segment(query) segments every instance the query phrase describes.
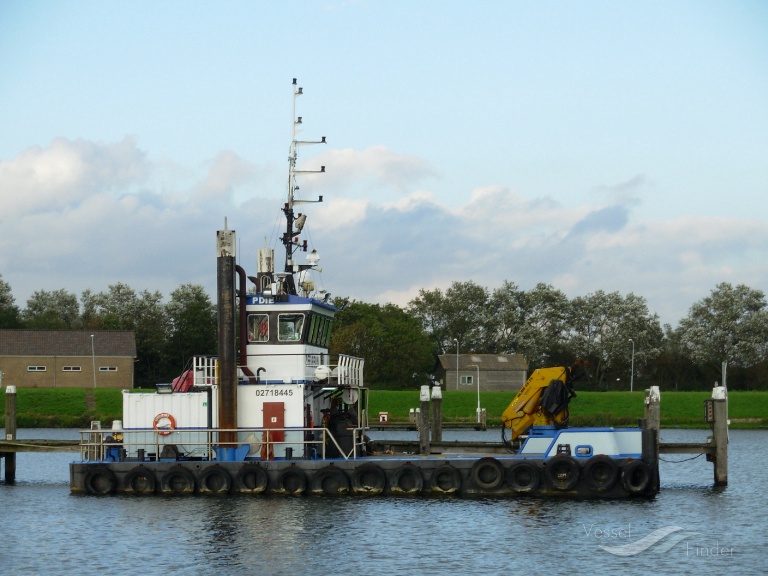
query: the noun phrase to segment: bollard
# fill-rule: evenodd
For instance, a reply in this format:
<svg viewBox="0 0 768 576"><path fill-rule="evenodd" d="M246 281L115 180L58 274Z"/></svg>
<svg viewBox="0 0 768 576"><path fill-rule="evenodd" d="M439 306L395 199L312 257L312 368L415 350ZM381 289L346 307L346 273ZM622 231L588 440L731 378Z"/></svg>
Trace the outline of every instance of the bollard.
<svg viewBox="0 0 768 576"><path fill-rule="evenodd" d="M429 386L425 385L426 386L421 386L420 395L421 406L419 418L419 440L420 454L424 455L428 455L430 452L429 438L430 430L429 416L430 412L429 407L430 395Z"/></svg>
<svg viewBox="0 0 768 576"><path fill-rule="evenodd" d="M441 388L438 384L432 387L431 401L432 417L432 442L442 442L442 397Z"/></svg>
<svg viewBox="0 0 768 576"><path fill-rule="evenodd" d="M17 393L15 386L7 386L5 394L5 441L12 441L16 440L16 415ZM5 466L5 482L12 485L15 481L16 461L16 452L8 452L4 454Z"/></svg>

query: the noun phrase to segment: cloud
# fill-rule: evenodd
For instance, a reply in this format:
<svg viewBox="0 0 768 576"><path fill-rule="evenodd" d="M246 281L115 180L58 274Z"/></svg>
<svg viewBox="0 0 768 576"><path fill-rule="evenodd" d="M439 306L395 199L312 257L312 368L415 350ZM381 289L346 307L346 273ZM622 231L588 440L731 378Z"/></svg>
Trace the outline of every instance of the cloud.
<svg viewBox="0 0 768 576"><path fill-rule="evenodd" d="M327 174L305 187L314 191L327 175L337 179L322 203L300 206L309 215L303 238L321 253L323 272L315 281L335 295L371 302L406 304L422 289L448 288L452 282L470 280L494 290L508 279L528 290L543 281L573 297L597 290L631 292L646 298L652 311L674 325L719 282L743 283L764 291L768 285L768 266L763 257L768 247L768 232L762 221L720 217L686 217L638 222L631 200L619 201L615 195L592 205L565 207L549 197L534 197L498 184L469 190L466 204L451 207L441 202L440 184L425 186L435 174L425 162L377 146L360 152L346 149L326 152ZM229 150L220 153L204 166L182 166L151 158L129 136L116 144L58 139L46 147L32 147L0 165L0 191L5 205L0 220L0 272L22 307L34 290L63 288L77 294L88 288L98 292L119 281L138 289L158 290L166 295L183 283L201 284L215 297L215 234L226 218L238 234L242 263L250 274L255 266L255 251L267 241L283 259L277 240L282 232L282 198L262 198L250 193L247 201L239 201L237 192L255 189L267 168L250 163ZM368 194L364 184L374 185L377 193Z"/></svg>
<svg viewBox="0 0 768 576"><path fill-rule="evenodd" d="M627 224L628 218L627 209L621 206L608 206L593 211L589 213L572 227L569 234L569 237L588 235L597 232L616 232L620 230Z"/></svg>
<svg viewBox="0 0 768 576"><path fill-rule="evenodd" d="M21 304L35 290L64 288L78 294L86 288L98 291L117 281L135 285L136 289L162 290L166 294L185 281L205 283L208 270L205 260L215 254L212 236L222 226L224 216L235 212L231 197L233 189L255 177L258 170L231 152L222 152L195 178L194 171L164 162L152 163L131 137L116 143L104 143L58 138L45 148L33 147L0 164L0 189L5 205L0 221L0 272L11 285ZM168 187L168 174L186 172L180 186Z"/></svg>
<svg viewBox="0 0 768 576"><path fill-rule="evenodd" d="M231 201L235 187L252 181L257 175L258 171L254 165L241 158L232 151L223 151L210 163L207 174L203 180L195 187L193 200L202 204L212 201L226 202Z"/></svg>
<svg viewBox="0 0 768 576"><path fill-rule="evenodd" d="M64 138L57 138L46 148L35 146L26 150L13 160L0 162L0 184L3 195L3 219L35 212L42 212L73 207L96 191L124 190L144 181L148 173L146 155L136 147L135 138L127 137L120 142L111 144L96 143L83 140L72 141Z"/></svg>
<svg viewBox="0 0 768 576"><path fill-rule="evenodd" d="M435 169L427 162L420 158L396 153L383 146L373 146L360 151L349 148L328 151L318 155L308 162L301 162L302 169L318 169L322 165L328 166L328 170L322 178L312 179L312 186L321 189L342 190L347 193L371 195L368 187L379 189L392 189L401 194L407 194L421 182L437 176ZM299 181L308 177L300 175Z"/></svg>

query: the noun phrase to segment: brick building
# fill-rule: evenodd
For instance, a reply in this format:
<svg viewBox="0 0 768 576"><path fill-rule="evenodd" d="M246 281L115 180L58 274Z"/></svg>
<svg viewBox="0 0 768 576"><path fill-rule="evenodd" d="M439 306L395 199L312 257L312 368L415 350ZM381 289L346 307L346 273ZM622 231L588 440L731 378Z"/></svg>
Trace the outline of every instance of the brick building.
<svg viewBox="0 0 768 576"><path fill-rule="evenodd" d="M134 362L136 358L135 335L131 331L65 330L0 330L0 369L3 386L11 385L27 388L132 388L134 381Z"/></svg>
<svg viewBox="0 0 768 576"><path fill-rule="evenodd" d="M524 356L517 354L500 355L496 354L447 354L439 356L439 364L436 377L443 382L443 389L447 391L459 389L477 389L477 378L479 377L481 391L517 391L526 383L528 366ZM458 364L458 378L457 375L457 362Z"/></svg>

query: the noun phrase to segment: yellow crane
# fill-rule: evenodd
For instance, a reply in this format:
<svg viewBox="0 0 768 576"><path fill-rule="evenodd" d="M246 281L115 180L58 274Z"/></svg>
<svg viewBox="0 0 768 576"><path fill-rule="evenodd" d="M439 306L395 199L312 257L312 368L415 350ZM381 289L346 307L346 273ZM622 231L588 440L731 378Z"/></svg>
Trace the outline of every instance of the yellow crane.
<svg viewBox="0 0 768 576"><path fill-rule="evenodd" d="M502 439L506 447L511 451L517 451L513 443L535 425L553 425L560 428L567 426L570 415L568 407L571 398L576 396L572 383L586 375L586 363L578 360L572 368L562 366L536 369L531 375L502 414ZM511 437L507 438L507 429L511 430Z"/></svg>

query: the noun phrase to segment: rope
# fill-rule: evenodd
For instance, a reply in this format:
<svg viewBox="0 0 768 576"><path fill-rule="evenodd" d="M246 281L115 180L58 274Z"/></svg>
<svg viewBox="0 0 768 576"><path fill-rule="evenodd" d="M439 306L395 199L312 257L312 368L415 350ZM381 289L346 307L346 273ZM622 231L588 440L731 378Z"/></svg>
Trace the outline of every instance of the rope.
<svg viewBox="0 0 768 576"><path fill-rule="evenodd" d="M703 452L692 457L681 460L670 460L660 457L659 456L659 460L670 463L681 463L693 460L702 456Z"/></svg>

